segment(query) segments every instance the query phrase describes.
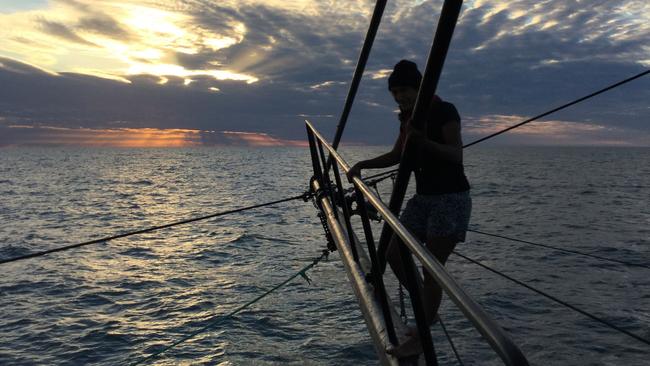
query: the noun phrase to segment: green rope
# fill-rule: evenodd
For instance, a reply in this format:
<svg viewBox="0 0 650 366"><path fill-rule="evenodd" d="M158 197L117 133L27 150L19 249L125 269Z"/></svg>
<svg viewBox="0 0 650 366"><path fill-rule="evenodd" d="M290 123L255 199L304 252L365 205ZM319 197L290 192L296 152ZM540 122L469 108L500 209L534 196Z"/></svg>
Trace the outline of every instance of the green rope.
<svg viewBox="0 0 650 366"><path fill-rule="evenodd" d="M288 283L292 280L299 276L307 279L306 272L312 268L329 254L329 250L324 250L321 256L312 260L314 261L287 279L266 292L238 308L225 316L216 316L214 320L207 325L197 330L167 346L161 350L150 355L134 363L130 364L132 366L139 365L158 356L180 344L213 327L232 317L246 308L260 300Z"/></svg>

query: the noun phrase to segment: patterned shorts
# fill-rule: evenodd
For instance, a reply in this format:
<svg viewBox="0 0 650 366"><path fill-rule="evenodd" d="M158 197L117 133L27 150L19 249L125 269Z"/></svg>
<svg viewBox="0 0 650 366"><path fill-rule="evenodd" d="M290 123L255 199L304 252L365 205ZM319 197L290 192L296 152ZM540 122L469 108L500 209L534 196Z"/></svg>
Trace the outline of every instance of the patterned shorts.
<svg viewBox="0 0 650 366"><path fill-rule="evenodd" d="M460 242L464 242L470 218L472 203L469 191L464 192L433 195L422 195L416 194L409 200L404 210L400 216L400 220L404 225L408 229L419 239L424 242L427 238L436 237L451 237Z"/></svg>

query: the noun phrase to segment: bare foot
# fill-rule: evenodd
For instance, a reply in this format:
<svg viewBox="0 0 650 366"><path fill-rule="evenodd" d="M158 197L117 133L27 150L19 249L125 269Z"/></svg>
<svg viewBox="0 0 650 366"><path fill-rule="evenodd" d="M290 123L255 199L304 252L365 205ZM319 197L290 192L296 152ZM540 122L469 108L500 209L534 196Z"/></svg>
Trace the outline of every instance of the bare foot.
<svg viewBox="0 0 650 366"><path fill-rule="evenodd" d="M387 353L392 355L398 358L402 358L417 355L423 352L421 343L419 337L415 336L408 336L406 340L397 346L387 349Z"/></svg>

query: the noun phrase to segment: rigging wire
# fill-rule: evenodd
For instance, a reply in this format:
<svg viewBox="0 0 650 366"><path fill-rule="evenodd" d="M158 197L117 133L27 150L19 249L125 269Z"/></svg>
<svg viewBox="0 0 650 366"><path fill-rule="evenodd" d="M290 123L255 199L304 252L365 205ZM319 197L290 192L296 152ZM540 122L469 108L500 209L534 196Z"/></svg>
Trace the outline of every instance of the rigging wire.
<svg viewBox="0 0 650 366"><path fill-rule="evenodd" d="M542 247L564 252L581 255L597 259L599 260L612 262L629 266L643 267L644 268L650 269L650 266L644 264L627 262L609 258L603 257L596 255L579 251L568 249L561 248L545 244L536 243L528 241L505 236L496 234L488 233L483 231L468 229L468 231L479 234L494 237L500 238L516 242Z"/></svg>
<svg viewBox="0 0 650 366"><path fill-rule="evenodd" d="M278 200L216 213L204 216L192 218L184 220L138 230L101 238L42 251L5 259L0 259L0 265L27 259L38 257L57 252L64 251L89 245L101 243L113 240L146 233L162 229L181 225L236 213L295 200L301 199L307 202L311 196L311 192L304 192L306 193ZM390 175L367 182L370 186L375 185L381 181L390 177Z"/></svg>
<svg viewBox="0 0 650 366"><path fill-rule="evenodd" d="M453 251L454 254L468 261L484 268L519 285L528 289L559 304L564 306L590 318L608 327L635 339L647 345L650 345L650 340L644 338L620 327L577 307L555 297L543 291L533 287L523 282L503 273L488 266L476 260L466 256L456 251Z"/></svg>
<svg viewBox="0 0 650 366"><path fill-rule="evenodd" d="M0 265L3 264L42 256L53 253L72 249L126 237L150 232L162 229L199 221L253 209L277 204L299 199L307 200L311 194L307 192L300 195L290 197L278 200L250 206L229 210L208 215L184 220L138 230L93 240L52 249L28 254L16 257L0 260Z"/></svg>
<svg viewBox="0 0 650 366"><path fill-rule="evenodd" d="M199 334L204 332L228 319L257 302L278 289L282 287L300 275L309 283L311 282L305 273L328 256L329 252L328 250L323 250L321 256L313 259L312 263L306 266L285 280L269 290L224 316L218 315L212 317L212 321L206 325L187 335L158 351L135 362L130 364L132 366L140 365L146 361L153 359L157 357L180 344L185 342Z"/></svg>
<svg viewBox="0 0 650 366"><path fill-rule="evenodd" d="M650 73L650 69L608 86L604 88L560 106L538 115L528 119L509 127L464 145L463 148L466 148L492 138L509 131L529 123L576 104L586 100L610 90L627 83L642 77ZM399 169L394 169L364 178L364 179L368 179L390 173L395 174Z"/></svg>
<svg viewBox="0 0 650 366"><path fill-rule="evenodd" d="M464 363L463 363L457 350L448 331L441 318L438 315L438 318L437 318L446 337L458 362L459 365L464 366Z"/></svg>
<svg viewBox="0 0 650 366"><path fill-rule="evenodd" d="M299 199L307 200L308 192L303 194L274 201L240 208L152 227L116 235L29 254L12 258L0 260L0 264L8 263L81 247L176 226L276 204ZM134 366L157 357L161 354L232 317L288 283L296 277L301 276L309 282L306 272L312 268L323 259L327 257L328 250L324 250L322 255L293 275L273 288L238 308L225 316L217 316L207 325L173 343L159 351L152 354L132 364ZM650 345L650 341L636 335L580 309L487 266L458 252L454 251L455 254L490 271L497 274L552 300L646 344ZM479 139L463 146L464 149L529 123L605 92L648 74L650 69L641 73L561 106ZM476 230L468 230L479 234L487 235L566 252L583 255L598 259L634 266L650 268L646 265L629 263L589 254L521 240L483 232ZM439 319L442 328L460 365L464 365L441 319ZM375 175L364 179L383 177L374 182L376 190L376 183L384 179L391 178L395 175L395 170Z"/></svg>
<svg viewBox="0 0 650 366"><path fill-rule="evenodd" d="M8 263L43 256L49 254L126 237L212 218L299 199L307 200L309 196L308 192L299 195L261 204L240 208L152 227L107 237L61 247L7 259L0 260L0 264ZM463 146L464 149L519 127L576 104L644 76L650 73L650 69L636 75L553 109L492 134L479 139ZM530 286L526 284L459 253L453 252L457 255L488 270L506 278L537 293L633 338L643 343L650 345L650 341L623 329L613 324ZM300 275L307 278L305 272L310 269L326 256L328 251L326 249L323 254L309 265L272 289L224 317L220 317L206 326L174 343L160 351L149 356L132 365L136 365L155 357L232 316L283 286L294 278ZM473 230L468 230L480 234L494 236L523 243L541 246L566 252L583 255L602 260L610 261L628 265L650 268L646 265L629 263L588 254L506 237ZM375 185L382 180L394 177L396 170L391 170L367 177L363 180L380 177L373 182ZM450 338L448 338L461 366L461 361ZM441 320L441 325L446 334L446 330Z"/></svg>
<svg viewBox="0 0 650 366"><path fill-rule="evenodd" d="M463 148L466 148L501 134L529 123L553 113L561 110L598 95L612 89L644 76L650 73L650 69L649 69L638 74L601 89L588 95L582 97L558 107L533 117L521 122L502 130L479 139L463 146Z"/></svg>
<svg viewBox="0 0 650 366"><path fill-rule="evenodd" d="M394 170L389 170L365 177L362 180L366 181L374 178L381 177L384 175L391 176L395 174L396 170L392 169Z"/></svg>
<svg viewBox="0 0 650 366"><path fill-rule="evenodd" d="M12 258L0 260L0 265L6 263L37 257L56 252L63 251L84 246L148 232L211 218L224 215L284 202L302 198L304 201L309 193L303 193L301 195L261 204L209 215L176 222L168 224L144 229L133 232L129 232L113 236L71 245L44 251L29 254ZM617 87L646 75L650 73L650 69L583 97L521 122L505 129L472 142L462 147L466 148L531 122L555 112L573 105ZM364 178L364 180L368 180L372 178L381 177L373 182L375 184L382 180L392 177L396 174L397 170L395 169Z"/></svg>

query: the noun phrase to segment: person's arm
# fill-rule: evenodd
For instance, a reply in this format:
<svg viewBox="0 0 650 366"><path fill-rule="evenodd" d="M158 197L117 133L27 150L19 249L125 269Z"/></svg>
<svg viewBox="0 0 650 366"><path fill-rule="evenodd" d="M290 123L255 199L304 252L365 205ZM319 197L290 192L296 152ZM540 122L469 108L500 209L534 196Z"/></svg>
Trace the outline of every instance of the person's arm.
<svg viewBox="0 0 650 366"><path fill-rule="evenodd" d="M461 133L461 126L459 121L447 121L442 127L442 135L444 143L438 143L429 139L425 138L421 131L414 129L410 129L408 134L410 143L414 143L419 147L419 151L422 157L432 156L436 156L444 160L456 163L462 163L463 157L463 153Z"/></svg>
<svg viewBox="0 0 650 366"><path fill-rule="evenodd" d="M349 180L351 180L353 176L359 176L362 169L376 169L389 167L400 163L403 141L403 136L401 132L391 151L371 159L360 161L351 167L347 174Z"/></svg>

